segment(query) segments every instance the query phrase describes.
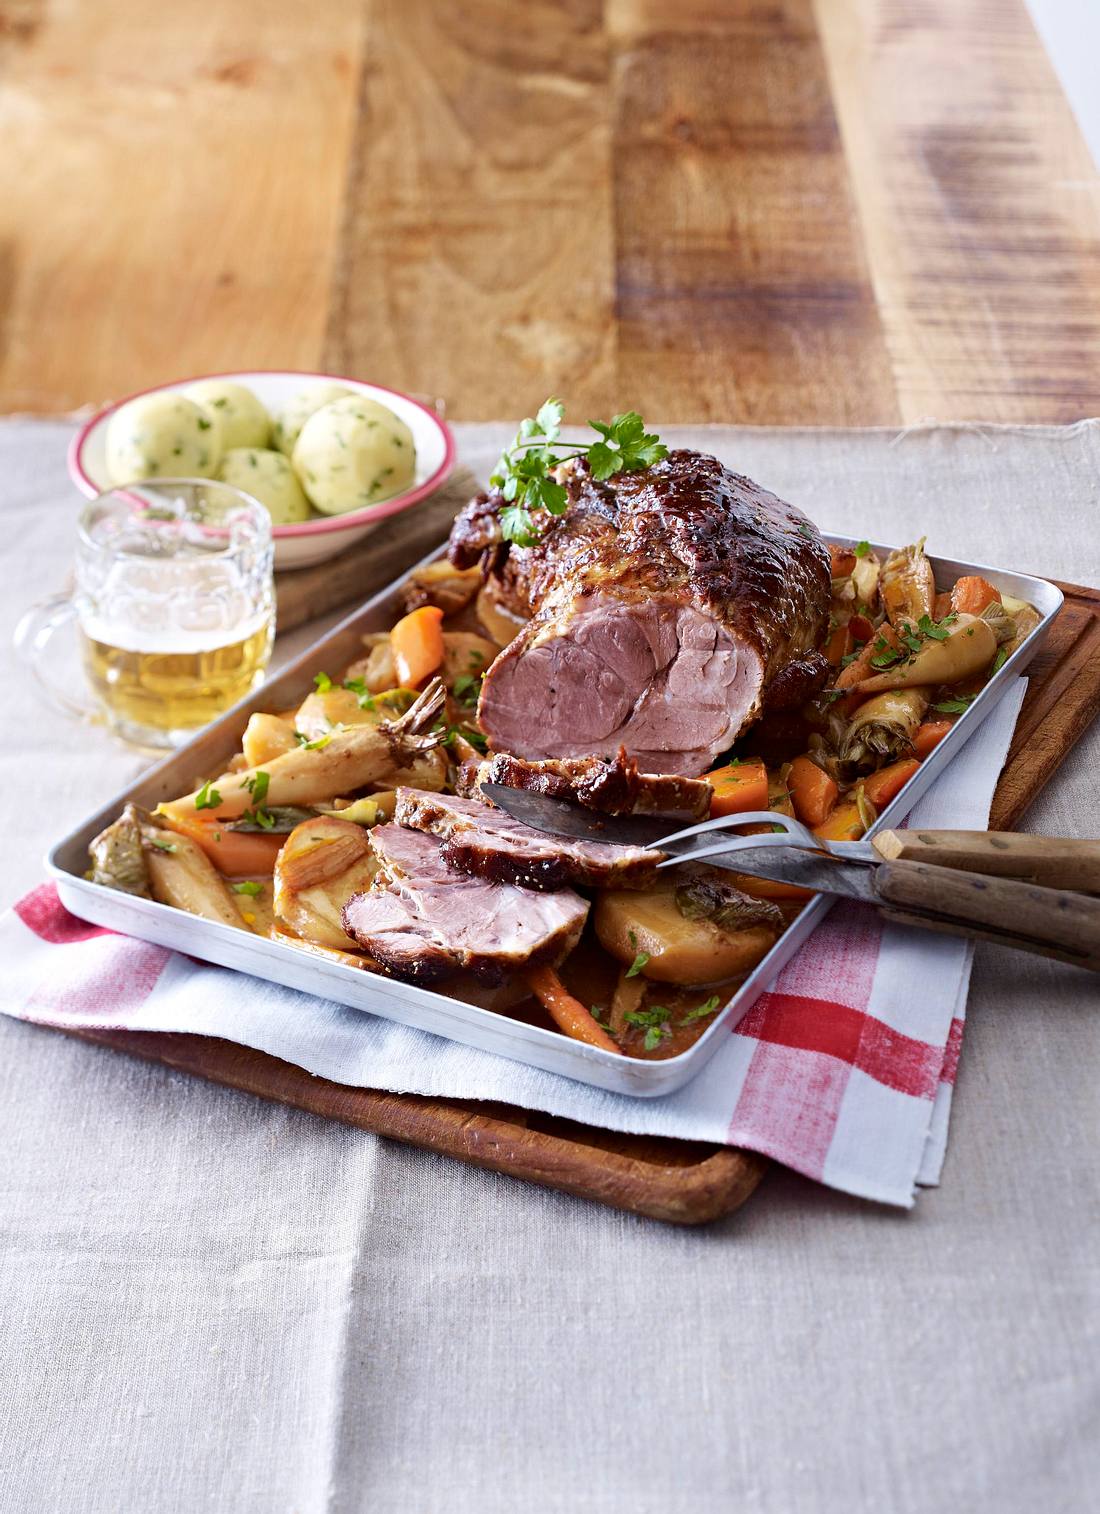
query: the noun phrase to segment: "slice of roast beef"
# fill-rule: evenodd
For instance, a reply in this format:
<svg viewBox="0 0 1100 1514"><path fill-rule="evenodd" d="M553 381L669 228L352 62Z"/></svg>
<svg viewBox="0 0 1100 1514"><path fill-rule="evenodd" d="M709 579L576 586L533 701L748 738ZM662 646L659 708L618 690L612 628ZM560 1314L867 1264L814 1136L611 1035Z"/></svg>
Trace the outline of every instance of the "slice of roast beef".
<svg viewBox="0 0 1100 1514"><path fill-rule="evenodd" d="M490 782L580 804L593 811L608 815L642 815L662 817L686 823L707 818L713 791L705 780L680 776L639 772L637 763L621 747L614 758L595 757L534 761L500 753L472 766L470 771L462 774L462 793L477 798L481 782Z"/></svg>
<svg viewBox="0 0 1100 1514"><path fill-rule="evenodd" d="M569 889L547 894L470 876L449 868L436 838L392 823L372 830L370 843L381 868L370 889L352 896L343 907L343 927L385 971L396 977L422 983L437 981L456 971L469 971L489 984L527 966L558 962L577 944L588 912L588 902Z"/></svg>
<svg viewBox="0 0 1100 1514"><path fill-rule="evenodd" d="M827 631L831 584L829 555L817 530L798 510L706 454L677 449L652 467L598 482L579 461L568 476L569 507L559 518L539 514L537 543L524 548L503 541L500 495L480 495L455 522L450 545L451 560L464 568L481 559L497 597L530 620L486 672L479 701L479 722L493 749L532 759L614 756L621 744L647 772L698 775L773 703L786 708L809 697L827 676L828 665L820 650Z"/></svg>
<svg viewBox="0 0 1100 1514"><path fill-rule="evenodd" d="M394 817L398 824L440 837L444 862L462 872L534 890L557 890L572 884L587 887L641 887L653 881L662 852L637 847L551 837L512 818L498 808L477 800L399 787Z"/></svg>

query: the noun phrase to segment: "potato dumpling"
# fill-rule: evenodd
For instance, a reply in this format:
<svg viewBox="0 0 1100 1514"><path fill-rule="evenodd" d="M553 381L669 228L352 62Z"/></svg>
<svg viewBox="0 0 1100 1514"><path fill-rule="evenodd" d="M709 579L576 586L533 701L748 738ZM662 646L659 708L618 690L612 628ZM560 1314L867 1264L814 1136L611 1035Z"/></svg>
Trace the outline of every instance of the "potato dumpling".
<svg viewBox="0 0 1100 1514"><path fill-rule="evenodd" d="M214 477L223 452L221 420L179 393L161 392L138 397L120 408L109 421L106 440L106 466L111 482L117 485L158 478Z"/></svg>
<svg viewBox="0 0 1100 1514"><path fill-rule="evenodd" d="M309 519L311 514L309 503L289 462L281 452L260 448L234 448L225 453L218 471L219 479L253 496L267 508L275 525L299 522Z"/></svg>
<svg viewBox="0 0 1100 1514"><path fill-rule="evenodd" d="M410 486L415 475L415 447L410 429L385 406L358 394L327 405L314 413L303 426L293 453L294 467L310 500L317 509L330 516L376 504Z"/></svg>
<svg viewBox="0 0 1100 1514"><path fill-rule="evenodd" d="M212 378L189 385L181 392L209 412L213 412L220 418L222 425L222 443L225 450L249 447L266 448L270 445L272 422L269 413L254 393L243 385L220 378Z"/></svg>
<svg viewBox="0 0 1100 1514"><path fill-rule="evenodd" d="M275 420L272 433L272 445L288 457L292 455L300 433L306 421L320 408L337 400L354 396L355 391L344 385L328 382L316 382L305 387L294 396Z"/></svg>

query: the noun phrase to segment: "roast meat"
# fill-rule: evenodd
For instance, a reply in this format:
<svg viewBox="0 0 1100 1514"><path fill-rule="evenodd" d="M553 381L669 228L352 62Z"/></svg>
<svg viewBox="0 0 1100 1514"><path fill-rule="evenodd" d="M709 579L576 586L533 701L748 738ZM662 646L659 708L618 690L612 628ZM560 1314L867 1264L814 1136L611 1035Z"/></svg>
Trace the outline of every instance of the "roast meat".
<svg viewBox="0 0 1100 1514"><path fill-rule="evenodd" d="M537 516L541 539L529 549L504 543L499 525L500 495L480 495L455 520L449 557L460 568L482 561L497 600L530 620L484 678L477 716L494 749L534 760L616 755L621 745L647 773L698 775L767 708L802 703L822 684L829 668L820 649L827 633L830 592L830 558L818 531L799 511L707 454L679 449L652 467L597 483L579 461L567 478L570 504L562 517Z"/></svg>
<svg viewBox="0 0 1100 1514"><path fill-rule="evenodd" d="M477 799L482 782L530 791L576 804L606 815L645 815L686 822L702 820L708 815L713 791L710 784L700 779L640 772L636 763L621 747L614 758L592 757L535 761L501 753L464 767L460 774L461 792Z"/></svg>
<svg viewBox="0 0 1100 1514"><path fill-rule="evenodd" d="M381 867L369 890L352 895L342 909L342 925L379 966L394 976L422 983L436 981L458 970L467 970L490 984L525 966L559 962L578 942L588 911L588 902L569 889L543 894L453 871L442 856L438 839L391 823L371 830L371 846Z"/></svg>

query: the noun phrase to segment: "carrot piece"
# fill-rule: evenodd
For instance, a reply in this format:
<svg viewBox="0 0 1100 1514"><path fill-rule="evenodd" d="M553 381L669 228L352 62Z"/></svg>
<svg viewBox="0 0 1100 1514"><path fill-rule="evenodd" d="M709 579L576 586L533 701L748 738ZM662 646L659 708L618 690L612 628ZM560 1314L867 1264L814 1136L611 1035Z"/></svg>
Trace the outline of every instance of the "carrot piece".
<svg viewBox="0 0 1100 1514"><path fill-rule="evenodd" d="M901 760L885 767L872 774L863 781L863 792L879 812L885 808L899 793L912 776L918 771L920 764L919 760L912 758Z"/></svg>
<svg viewBox="0 0 1100 1514"><path fill-rule="evenodd" d="M754 760L730 764L703 775L714 789L711 805L711 817L767 809L769 788L766 766L762 760Z"/></svg>
<svg viewBox="0 0 1100 1514"><path fill-rule="evenodd" d="M823 839L837 841L859 840L864 832L864 825L859 813L858 806L854 800L846 800L836 805L824 823L812 828L815 834Z"/></svg>
<svg viewBox="0 0 1100 1514"><path fill-rule="evenodd" d="M901 643L895 630L892 625L884 623L872 637L864 645L855 660L842 669L835 681L834 687L840 689L850 689L877 671L871 659L888 651L897 651L901 649Z"/></svg>
<svg viewBox="0 0 1100 1514"><path fill-rule="evenodd" d="M916 757L921 760L925 759L953 727L954 722L950 720L937 720L923 722L918 728L912 740Z"/></svg>
<svg viewBox="0 0 1100 1514"><path fill-rule="evenodd" d="M797 818L810 827L823 824L836 803L839 792L838 786L834 779L807 756L796 757L791 765L787 782Z"/></svg>
<svg viewBox="0 0 1100 1514"><path fill-rule="evenodd" d="M597 1022L587 1008L570 994L553 968L545 966L527 970L526 978L529 985L558 1027L569 1037L620 1055L624 1054L619 1046Z"/></svg>
<svg viewBox="0 0 1100 1514"><path fill-rule="evenodd" d="M951 592L951 608L957 613L963 613L979 616L990 603L1002 603L1000 594L995 587L979 576L963 576L955 583Z"/></svg>
<svg viewBox="0 0 1100 1514"><path fill-rule="evenodd" d="M398 685L406 687L415 687L436 670L444 661L444 645L442 629L443 611L437 606L425 605L404 616L391 629L390 638Z"/></svg>
<svg viewBox="0 0 1100 1514"><path fill-rule="evenodd" d="M938 622L947 616L951 611L951 592L937 592L933 607L933 619Z"/></svg>
<svg viewBox="0 0 1100 1514"><path fill-rule="evenodd" d="M840 665L842 659L851 649L851 637L849 624L837 625L831 633L824 647L824 654L831 665L835 667Z"/></svg>
<svg viewBox="0 0 1100 1514"><path fill-rule="evenodd" d="M807 901L815 897L813 892L795 885L751 875L729 874L730 880L736 888L752 897L771 900L792 901Z"/></svg>
<svg viewBox="0 0 1100 1514"><path fill-rule="evenodd" d="M861 642L869 641L874 632L873 623L866 617L860 614L853 614L848 621L848 627L854 640Z"/></svg>
<svg viewBox="0 0 1100 1514"><path fill-rule="evenodd" d="M177 813L167 804L158 813L168 826L195 841L203 850L222 874L231 877L256 877L272 874L277 856L286 836L254 832L238 832L227 829L226 822L214 818Z"/></svg>

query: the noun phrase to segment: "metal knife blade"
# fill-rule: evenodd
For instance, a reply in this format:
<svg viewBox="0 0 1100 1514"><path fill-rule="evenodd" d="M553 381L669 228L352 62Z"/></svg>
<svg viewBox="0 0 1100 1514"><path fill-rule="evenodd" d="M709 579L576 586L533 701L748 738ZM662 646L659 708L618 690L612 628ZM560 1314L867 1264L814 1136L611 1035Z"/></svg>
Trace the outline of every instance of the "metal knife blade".
<svg viewBox="0 0 1100 1514"><path fill-rule="evenodd" d="M482 783L481 792L513 818L547 834L595 842L648 847L676 830L677 822L659 818L607 816L572 803L529 791L492 783Z"/></svg>
<svg viewBox="0 0 1100 1514"><path fill-rule="evenodd" d="M485 782L480 791L512 817L544 833L572 839L638 846L657 846L674 822L646 817L608 817L570 803L528 791ZM854 898L874 900L873 868L786 845L757 846L701 859L706 865L796 885L817 892L828 892ZM688 840L661 847L668 855L684 861L691 860L695 846L714 843L714 834L696 841Z"/></svg>

